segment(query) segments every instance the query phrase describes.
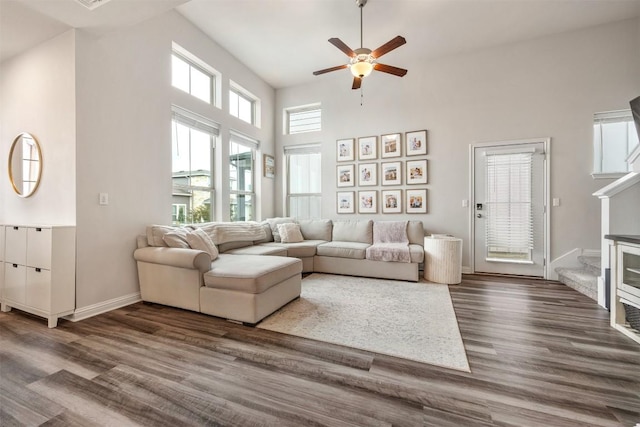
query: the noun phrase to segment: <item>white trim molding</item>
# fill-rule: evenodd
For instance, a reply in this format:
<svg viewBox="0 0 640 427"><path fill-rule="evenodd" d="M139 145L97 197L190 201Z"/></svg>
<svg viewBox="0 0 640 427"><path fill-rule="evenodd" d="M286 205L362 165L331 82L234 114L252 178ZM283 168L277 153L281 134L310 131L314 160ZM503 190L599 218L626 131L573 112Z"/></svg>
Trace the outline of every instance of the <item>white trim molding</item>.
<svg viewBox="0 0 640 427"><path fill-rule="evenodd" d="M142 301L140 292L134 293L105 301L75 310L73 314L63 317L63 318L70 321L75 322L82 320L117 309Z"/></svg>

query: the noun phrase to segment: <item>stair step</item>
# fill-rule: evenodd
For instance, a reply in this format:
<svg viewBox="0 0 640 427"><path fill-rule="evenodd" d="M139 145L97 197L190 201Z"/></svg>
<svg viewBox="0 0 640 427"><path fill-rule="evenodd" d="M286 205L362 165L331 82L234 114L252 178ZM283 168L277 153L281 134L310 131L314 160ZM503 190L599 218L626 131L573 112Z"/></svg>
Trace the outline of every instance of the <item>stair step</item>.
<svg viewBox="0 0 640 427"><path fill-rule="evenodd" d="M583 265L597 276L601 275L601 256L584 256L580 255L582 256L578 256L578 261L583 264Z"/></svg>
<svg viewBox="0 0 640 427"><path fill-rule="evenodd" d="M587 267L579 269L571 268L560 268L556 269L558 276L560 282L591 298L592 299L597 301L597 276L591 271Z"/></svg>

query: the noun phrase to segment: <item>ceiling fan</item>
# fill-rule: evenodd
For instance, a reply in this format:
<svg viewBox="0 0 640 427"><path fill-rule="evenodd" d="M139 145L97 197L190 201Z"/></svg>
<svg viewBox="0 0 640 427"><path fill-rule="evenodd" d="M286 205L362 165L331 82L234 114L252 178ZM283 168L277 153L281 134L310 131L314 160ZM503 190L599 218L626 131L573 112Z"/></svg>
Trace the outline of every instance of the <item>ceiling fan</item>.
<svg viewBox="0 0 640 427"><path fill-rule="evenodd" d="M368 0L356 0L356 3L360 9L360 29L361 47L357 49L353 50L338 38L330 38L328 41L350 57L349 63L313 72L314 76L342 69L349 68L354 77L352 89L358 89L361 87L362 79L370 74L374 69L383 72L402 77L408 73L406 69L396 67L379 63L377 61L381 56L407 43L403 36L397 36L373 51L363 47L363 38L362 11Z"/></svg>

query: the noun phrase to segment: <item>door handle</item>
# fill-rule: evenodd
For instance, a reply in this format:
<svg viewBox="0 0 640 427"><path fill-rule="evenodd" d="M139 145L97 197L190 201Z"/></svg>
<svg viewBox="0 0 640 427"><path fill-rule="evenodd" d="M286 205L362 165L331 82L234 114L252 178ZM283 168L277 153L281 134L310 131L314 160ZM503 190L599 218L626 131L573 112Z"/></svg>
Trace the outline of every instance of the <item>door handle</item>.
<svg viewBox="0 0 640 427"><path fill-rule="evenodd" d="M477 216L476 214L477 218L482 218L482 214L478 213L477 212Z"/></svg>

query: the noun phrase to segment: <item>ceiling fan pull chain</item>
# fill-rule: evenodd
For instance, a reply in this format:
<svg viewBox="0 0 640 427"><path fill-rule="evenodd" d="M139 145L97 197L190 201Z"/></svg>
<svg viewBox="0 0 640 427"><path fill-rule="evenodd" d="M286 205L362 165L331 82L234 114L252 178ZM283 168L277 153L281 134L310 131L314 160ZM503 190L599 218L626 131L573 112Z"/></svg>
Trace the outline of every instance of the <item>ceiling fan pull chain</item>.
<svg viewBox="0 0 640 427"><path fill-rule="evenodd" d="M363 105L363 89L362 87L360 88L361 92L361 108Z"/></svg>

